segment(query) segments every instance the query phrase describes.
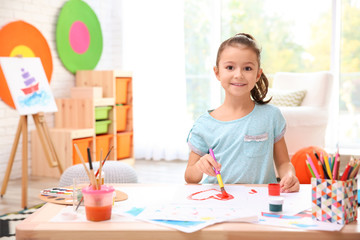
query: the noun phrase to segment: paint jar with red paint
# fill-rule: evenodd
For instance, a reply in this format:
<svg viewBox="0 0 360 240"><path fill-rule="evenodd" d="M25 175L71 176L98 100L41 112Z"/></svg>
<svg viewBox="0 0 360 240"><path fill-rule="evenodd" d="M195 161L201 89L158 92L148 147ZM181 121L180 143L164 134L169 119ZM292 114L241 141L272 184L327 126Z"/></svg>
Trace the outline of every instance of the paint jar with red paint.
<svg viewBox="0 0 360 240"><path fill-rule="evenodd" d="M269 196L280 196L280 184L278 183L271 183L269 184L268 185L268 192Z"/></svg>
<svg viewBox="0 0 360 240"><path fill-rule="evenodd" d="M114 188L111 186L101 185L101 189L97 190L90 186L83 188L82 191L84 197L84 201L85 209L87 220L92 221L103 221L111 219L111 214L113 202L113 196Z"/></svg>

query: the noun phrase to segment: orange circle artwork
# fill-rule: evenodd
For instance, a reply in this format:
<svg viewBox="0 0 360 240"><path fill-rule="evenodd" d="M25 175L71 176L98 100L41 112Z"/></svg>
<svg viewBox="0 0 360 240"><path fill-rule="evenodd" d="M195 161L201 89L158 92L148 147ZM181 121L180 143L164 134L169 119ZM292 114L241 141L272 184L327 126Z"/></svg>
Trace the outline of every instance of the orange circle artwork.
<svg viewBox="0 0 360 240"><path fill-rule="evenodd" d="M39 57L41 61L43 66L49 83L50 83L52 74L53 68L52 58L49 46L46 40L37 28L23 21L16 21L8 24L3 27L0 31L0 57ZM15 106L9 89L1 67L0 68L0 96L5 103L11 107L15 109Z"/></svg>

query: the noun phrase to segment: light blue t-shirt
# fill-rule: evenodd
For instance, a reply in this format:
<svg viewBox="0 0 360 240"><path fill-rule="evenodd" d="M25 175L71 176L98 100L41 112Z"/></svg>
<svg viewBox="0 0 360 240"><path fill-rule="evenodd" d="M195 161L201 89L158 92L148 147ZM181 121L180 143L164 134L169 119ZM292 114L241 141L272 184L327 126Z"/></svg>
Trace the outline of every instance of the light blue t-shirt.
<svg viewBox="0 0 360 240"><path fill-rule="evenodd" d="M276 182L276 177L274 169L274 165L273 154L274 144L284 136L286 128L286 122L279 109L273 105L267 104L261 105L255 104L254 109L247 115L239 119L231 121L219 121L212 117L208 112L199 117L191 129L187 140L189 146L192 151L202 156L208 153L209 148L213 149L217 161L222 164L221 171L221 175L224 183L232 184L237 183L262 184L272 183ZM217 183L217 177L207 176L202 183Z"/></svg>

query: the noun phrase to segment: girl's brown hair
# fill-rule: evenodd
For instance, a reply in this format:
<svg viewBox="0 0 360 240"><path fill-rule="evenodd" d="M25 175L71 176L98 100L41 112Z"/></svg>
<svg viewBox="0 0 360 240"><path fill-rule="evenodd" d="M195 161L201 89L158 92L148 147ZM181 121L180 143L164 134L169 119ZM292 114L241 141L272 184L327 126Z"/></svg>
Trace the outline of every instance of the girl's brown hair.
<svg viewBox="0 0 360 240"><path fill-rule="evenodd" d="M220 56L224 49L229 46L243 45L253 50L256 54L259 67L260 68L261 53L261 49L252 35L245 33L239 33L234 36L224 41L220 46L218 50L216 61L216 66L218 69L219 59L220 61ZM259 80L257 81L255 86L254 87L251 91L251 96L256 103L261 104L265 104L269 102L270 102L271 98L269 100L265 101L264 100L268 91L268 88L269 82L267 78L264 73L262 73Z"/></svg>

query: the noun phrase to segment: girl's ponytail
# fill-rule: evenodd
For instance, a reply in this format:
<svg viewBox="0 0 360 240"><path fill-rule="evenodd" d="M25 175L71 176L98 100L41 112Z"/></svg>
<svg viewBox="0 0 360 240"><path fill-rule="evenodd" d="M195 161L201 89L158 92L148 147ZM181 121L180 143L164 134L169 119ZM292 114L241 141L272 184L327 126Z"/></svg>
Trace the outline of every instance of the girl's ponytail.
<svg viewBox="0 0 360 240"><path fill-rule="evenodd" d="M265 101L264 100L268 91L268 88L269 82L265 74L263 73L262 73L259 80L257 82L253 89L251 91L251 95L254 101L259 104L266 104L270 102L271 101L271 97L269 100Z"/></svg>

